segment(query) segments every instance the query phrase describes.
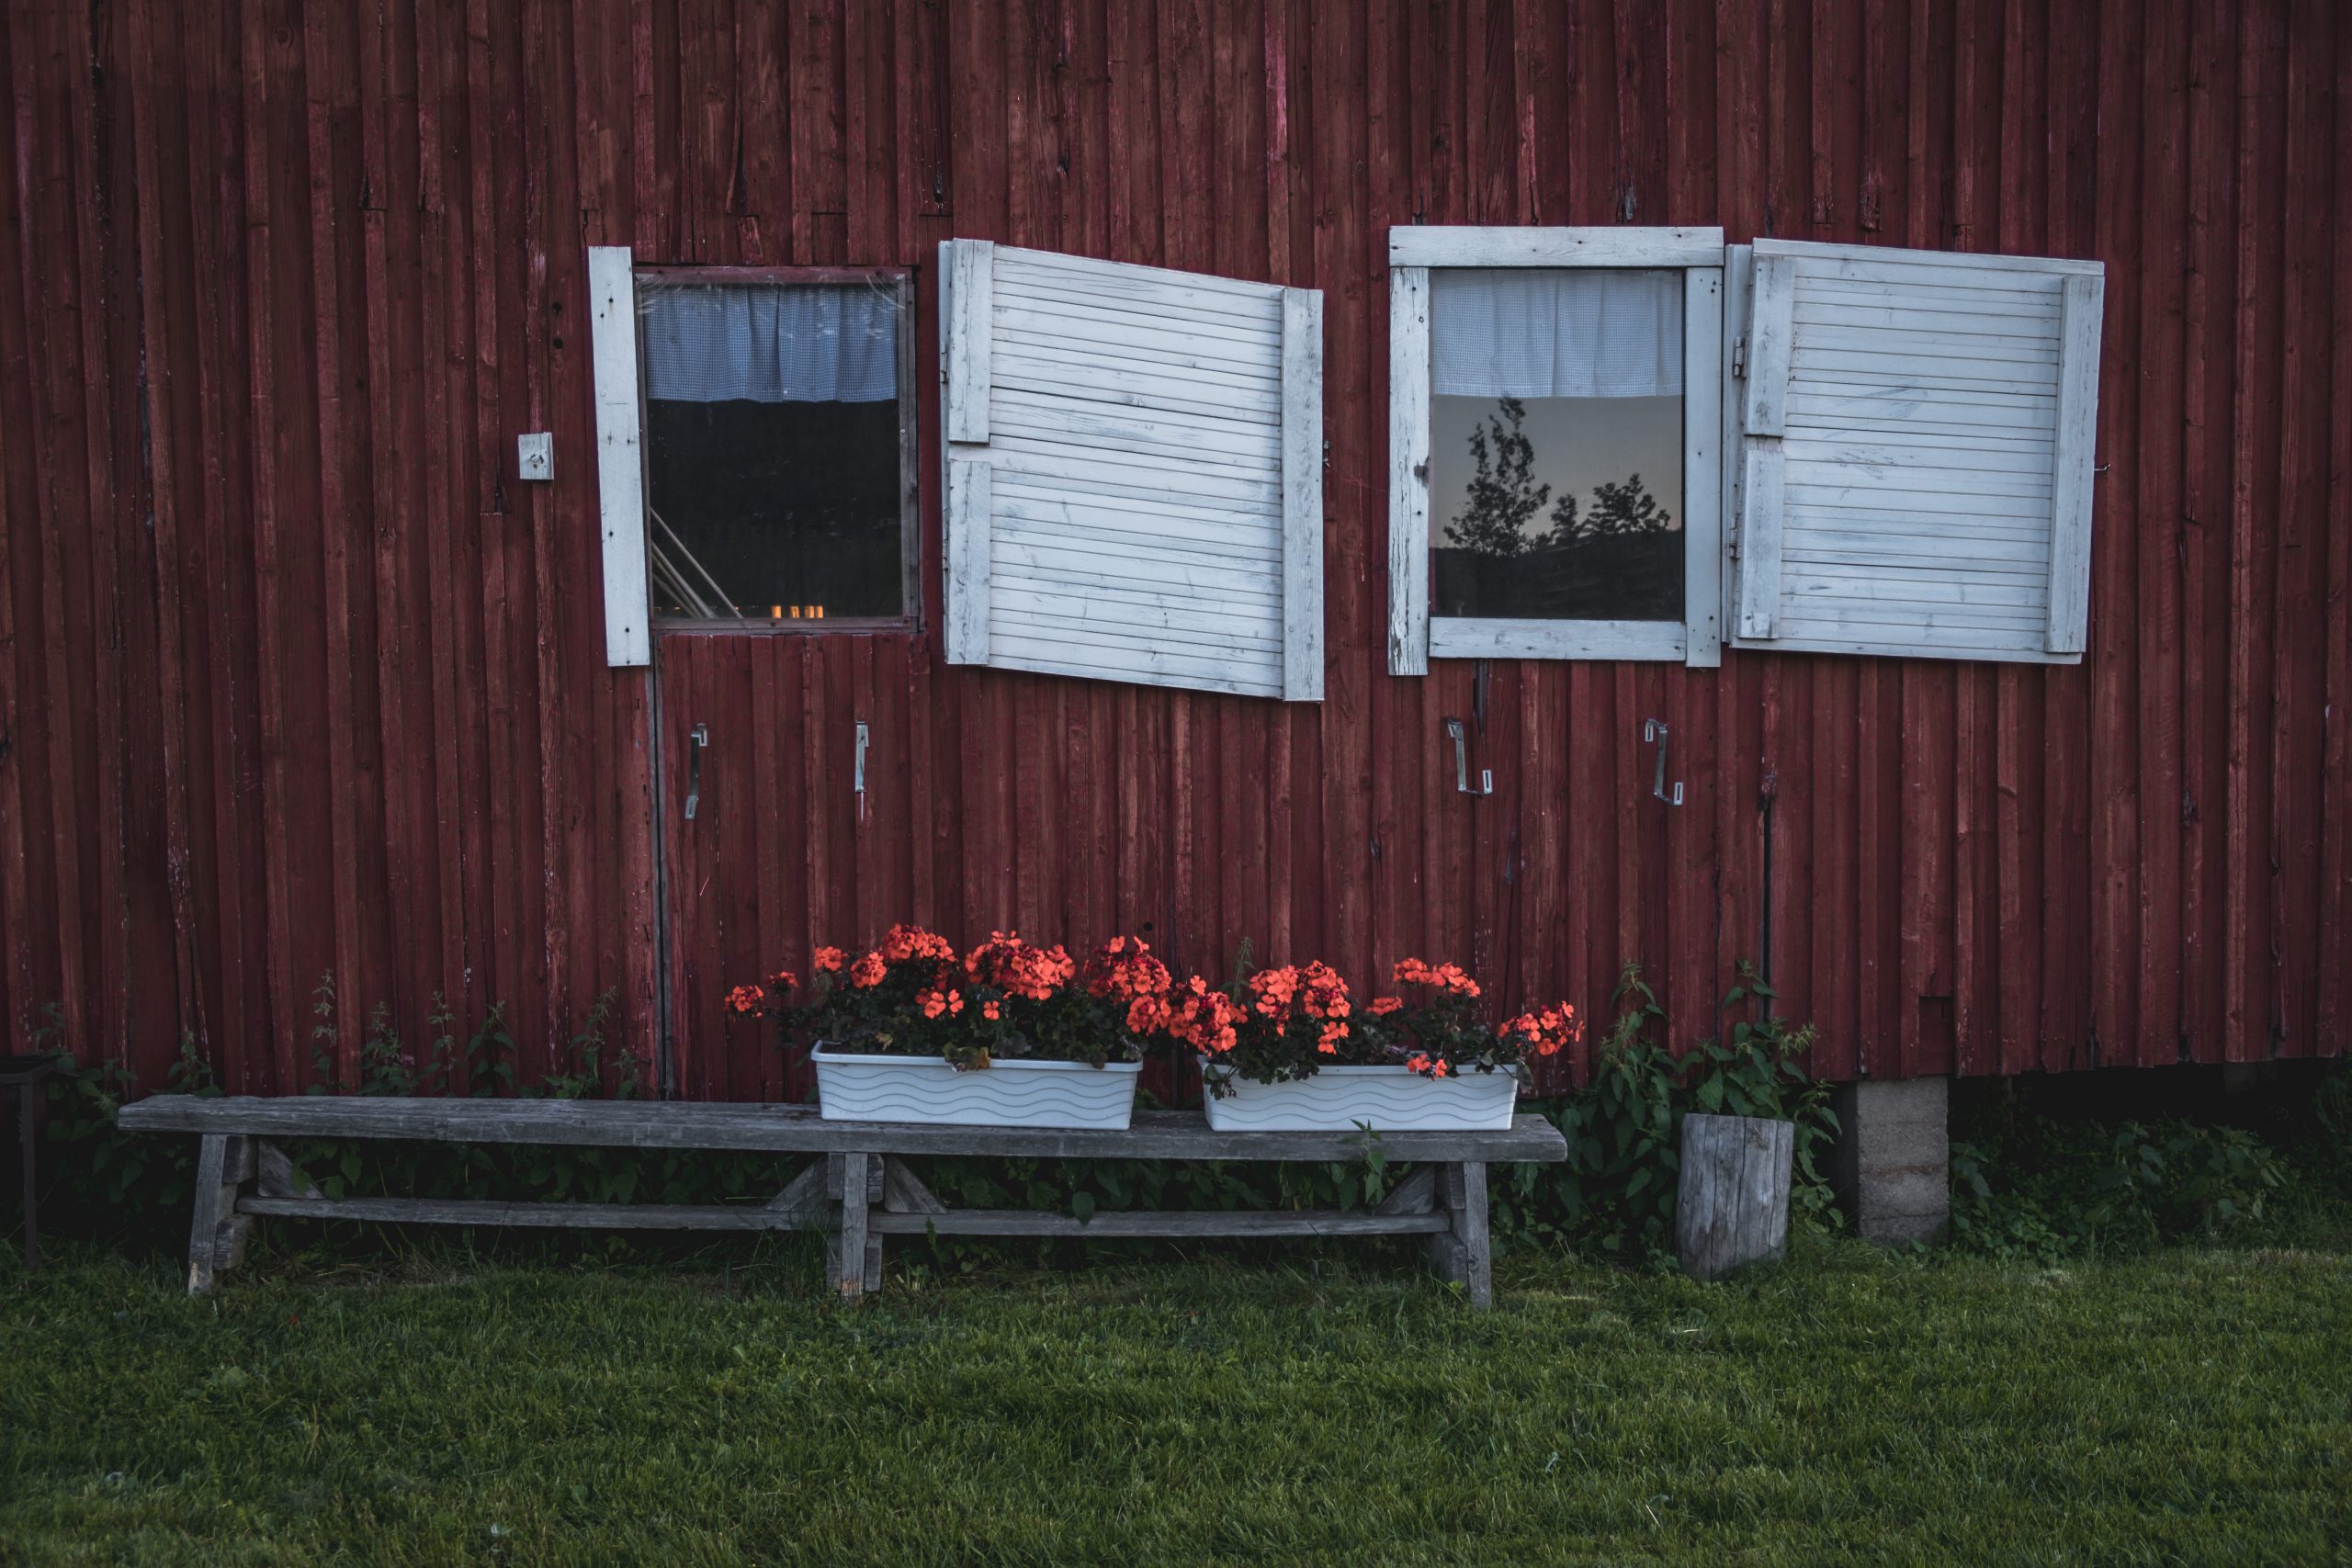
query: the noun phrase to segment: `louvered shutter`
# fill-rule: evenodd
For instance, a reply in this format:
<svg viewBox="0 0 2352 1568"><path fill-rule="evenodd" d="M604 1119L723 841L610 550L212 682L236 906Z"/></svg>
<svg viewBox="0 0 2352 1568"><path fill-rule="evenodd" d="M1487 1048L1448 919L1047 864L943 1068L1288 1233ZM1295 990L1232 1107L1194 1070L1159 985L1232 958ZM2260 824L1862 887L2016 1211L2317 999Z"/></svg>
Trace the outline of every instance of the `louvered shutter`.
<svg viewBox="0 0 2352 1568"><path fill-rule="evenodd" d="M1742 442L1734 469L1736 569L1730 619L1735 645L1794 650L2074 663L2085 649L2103 266L2094 262L1959 254L1761 240L1733 252L1734 336L1744 341L1744 381L1732 389Z"/></svg>
<svg viewBox="0 0 2352 1568"><path fill-rule="evenodd" d="M945 651L948 661L1301 701L1322 697L1321 305L1320 293L961 240L941 245L945 453Z"/></svg>

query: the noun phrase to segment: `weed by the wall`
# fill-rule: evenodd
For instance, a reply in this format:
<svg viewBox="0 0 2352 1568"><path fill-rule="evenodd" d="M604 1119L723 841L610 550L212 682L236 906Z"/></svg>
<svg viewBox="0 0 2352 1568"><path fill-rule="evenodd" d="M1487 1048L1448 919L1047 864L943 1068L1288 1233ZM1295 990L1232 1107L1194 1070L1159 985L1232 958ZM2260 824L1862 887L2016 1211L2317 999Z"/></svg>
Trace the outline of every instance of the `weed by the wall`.
<svg viewBox="0 0 2352 1568"><path fill-rule="evenodd" d="M1792 1225L1824 1232L1839 1224L1826 1166L1838 1129L1826 1085L1812 1078L1801 1062L1815 1038L1814 1028L1771 1015L1765 1006L1776 994L1743 962L1724 1010L1743 1012L1722 1041L1708 1040L1679 1056L1662 1042L1666 1018L1638 964L1626 964L1613 998L1620 1013L1595 1055L1592 1077L1577 1093L1536 1104L1567 1139L1570 1157L1561 1166L1517 1166L1497 1191L1498 1226L1505 1232L1629 1258L1660 1256L1673 1247L1681 1117L1694 1111L1788 1120L1795 1125Z"/></svg>

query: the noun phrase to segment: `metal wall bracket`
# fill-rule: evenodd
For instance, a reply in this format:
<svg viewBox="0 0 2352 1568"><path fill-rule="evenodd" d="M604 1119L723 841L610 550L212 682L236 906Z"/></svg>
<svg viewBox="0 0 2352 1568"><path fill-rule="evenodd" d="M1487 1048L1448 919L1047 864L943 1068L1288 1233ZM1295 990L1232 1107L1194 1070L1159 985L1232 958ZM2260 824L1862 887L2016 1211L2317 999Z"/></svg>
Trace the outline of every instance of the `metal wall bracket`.
<svg viewBox="0 0 2352 1568"><path fill-rule="evenodd" d="M1480 769L1480 786L1473 790L1468 782L1465 724L1461 718L1449 717L1444 722L1445 730L1453 741L1457 780L1457 792L1476 796L1489 795L1494 792L1491 769Z"/></svg>
<svg viewBox="0 0 2352 1568"><path fill-rule="evenodd" d="M699 778L702 753L710 741L707 724L697 724L689 731L689 788L684 806L684 816L686 820L693 821L697 814L700 792Z"/></svg>
<svg viewBox="0 0 2352 1568"><path fill-rule="evenodd" d="M1672 807L1680 807L1684 801L1684 785L1679 781L1673 784L1671 795L1668 793L1666 780L1668 759L1668 728L1666 722L1645 718L1644 729L1644 743L1655 743L1657 748L1653 786L1653 796Z"/></svg>
<svg viewBox="0 0 2352 1568"><path fill-rule="evenodd" d="M854 761L854 790L857 798L858 818L861 823L865 820L866 794L866 761L869 745L869 728L866 721L860 720L855 723L855 743Z"/></svg>

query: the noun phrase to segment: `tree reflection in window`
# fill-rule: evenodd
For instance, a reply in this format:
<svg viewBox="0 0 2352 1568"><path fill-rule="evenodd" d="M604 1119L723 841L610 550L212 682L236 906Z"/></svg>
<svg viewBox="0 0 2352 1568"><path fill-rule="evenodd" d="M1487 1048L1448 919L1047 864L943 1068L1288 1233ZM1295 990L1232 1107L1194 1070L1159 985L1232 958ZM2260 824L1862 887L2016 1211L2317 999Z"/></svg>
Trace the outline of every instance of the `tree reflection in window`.
<svg viewBox="0 0 2352 1568"><path fill-rule="evenodd" d="M1434 397L1432 491L1442 533L1433 545L1435 587L1432 612L1440 616L1551 619L1680 620L1684 615L1683 542L1676 514L1680 503L1681 407L1679 398L1482 398ZM1637 464L1663 476L1657 494Z"/></svg>

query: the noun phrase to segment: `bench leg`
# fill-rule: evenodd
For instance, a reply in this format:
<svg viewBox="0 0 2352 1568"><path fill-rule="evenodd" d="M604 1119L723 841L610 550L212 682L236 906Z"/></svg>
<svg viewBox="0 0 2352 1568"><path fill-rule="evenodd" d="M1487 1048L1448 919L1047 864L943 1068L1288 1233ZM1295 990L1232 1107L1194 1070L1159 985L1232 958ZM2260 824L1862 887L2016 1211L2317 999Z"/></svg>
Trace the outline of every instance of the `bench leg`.
<svg viewBox="0 0 2352 1568"><path fill-rule="evenodd" d="M828 1185L839 1203L838 1218L829 1243L829 1280L844 1302L855 1302L880 1286L884 1236L869 1228L868 1214L883 1196L884 1159L863 1152L828 1156Z"/></svg>
<svg viewBox="0 0 2352 1568"><path fill-rule="evenodd" d="M1464 1285L1473 1306L1482 1310L1492 1305L1491 1264L1486 1168L1484 1162L1462 1162L1439 1168L1436 1206L1450 1217L1451 1230L1428 1235L1427 1244L1431 1267L1444 1279Z"/></svg>
<svg viewBox="0 0 2352 1568"><path fill-rule="evenodd" d="M192 1296L209 1292L218 1274L231 1270L242 1261L254 1223L250 1216L236 1213L235 1204L242 1187L254 1177L257 1161L254 1139L242 1135L205 1134L200 1143L190 1237L187 1290Z"/></svg>

